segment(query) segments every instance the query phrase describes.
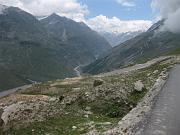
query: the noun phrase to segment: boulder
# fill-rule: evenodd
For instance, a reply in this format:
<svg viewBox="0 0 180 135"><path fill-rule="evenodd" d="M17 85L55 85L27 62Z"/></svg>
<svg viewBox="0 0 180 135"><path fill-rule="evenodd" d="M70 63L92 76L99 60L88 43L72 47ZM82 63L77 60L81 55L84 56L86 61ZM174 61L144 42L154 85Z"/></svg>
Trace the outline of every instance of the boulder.
<svg viewBox="0 0 180 135"><path fill-rule="evenodd" d="M156 74L160 71L158 70L156 70L152 73L155 74Z"/></svg>
<svg viewBox="0 0 180 135"><path fill-rule="evenodd" d="M143 90L144 86L144 85L140 79L139 81L135 82L134 85L134 89L139 92L141 92Z"/></svg>
<svg viewBox="0 0 180 135"><path fill-rule="evenodd" d="M74 130L78 128L76 126L72 126L73 131Z"/></svg>
<svg viewBox="0 0 180 135"><path fill-rule="evenodd" d="M0 127L2 127L4 123L4 122L1 117L3 113L3 109L0 109Z"/></svg>
<svg viewBox="0 0 180 135"><path fill-rule="evenodd" d="M102 85L104 81L101 79L96 79L98 80L94 80L93 86L96 87Z"/></svg>
<svg viewBox="0 0 180 135"><path fill-rule="evenodd" d="M90 111L91 109L92 108L88 106L84 109L87 111Z"/></svg>

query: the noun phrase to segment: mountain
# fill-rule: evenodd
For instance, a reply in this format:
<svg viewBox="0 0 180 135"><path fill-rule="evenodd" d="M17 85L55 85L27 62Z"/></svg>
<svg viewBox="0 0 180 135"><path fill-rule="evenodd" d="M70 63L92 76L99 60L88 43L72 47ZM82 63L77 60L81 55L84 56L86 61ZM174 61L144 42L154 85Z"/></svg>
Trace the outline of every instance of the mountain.
<svg viewBox="0 0 180 135"><path fill-rule="evenodd" d="M0 75L0 89L6 89L29 83L28 79L29 80L42 81L52 78L51 79L58 77L58 76L63 77L67 75L72 75L71 70L65 67L65 64L63 56L60 52L60 46L63 46L63 43L54 39L36 18L30 14L23 11L18 8L12 7L7 7L0 16Z"/></svg>
<svg viewBox="0 0 180 135"><path fill-rule="evenodd" d="M96 32L90 29L86 24L82 22L78 23L72 20L65 17L60 17L60 16L56 14L52 14L52 15L46 18L41 20L41 22L49 32L59 38L63 41L68 44L71 44L79 49L79 53L85 52L86 55L86 53L90 53L89 55L95 56L97 59L99 55L105 52L109 49L111 48L109 44L106 40L106 39L101 36Z"/></svg>
<svg viewBox="0 0 180 135"><path fill-rule="evenodd" d="M180 34L175 34L170 32L164 31L160 31L162 25L163 27L164 20L162 20L153 25L150 29L134 38L123 43L118 46L115 47L107 54L104 57L97 60L91 64L83 68L84 72L94 74L103 73L101 72L111 71L118 68L122 68L132 64L145 62L149 59L151 59L162 55L166 55L180 53Z"/></svg>
<svg viewBox="0 0 180 135"><path fill-rule="evenodd" d="M136 32L131 32L119 33L115 33L103 32L99 33L105 38L106 38L106 40L110 43L112 47L114 47L124 42L133 38L142 33L142 31L134 31Z"/></svg>
<svg viewBox="0 0 180 135"><path fill-rule="evenodd" d="M98 52L95 52L85 43L79 42L83 39L88 38L82 34L81 35L80 39L76 38L67 41L67 42L60 38L46 27L37 19L32 15L18 8L14 7L7 7L1 5L0 8L0 90L8 89L29 83L32 81L42 81L53 80L53 79L70 77L75 75L74 68L81 64L86 64L95 60L98 55L110 48L110 46L106 40L97 34L95 39L91 38L92 42L90 43L92 47L96 46L95 47L99 48ZM99 41L105 44L104 46L99 44L98 45ZM87 29L83 24L82 29ZM77 32L81 34L81 31ZM100 38L98 41L98 35ZM77 23L78 25L82 24ZM91 34L88 35L91 36Z"/></svg>

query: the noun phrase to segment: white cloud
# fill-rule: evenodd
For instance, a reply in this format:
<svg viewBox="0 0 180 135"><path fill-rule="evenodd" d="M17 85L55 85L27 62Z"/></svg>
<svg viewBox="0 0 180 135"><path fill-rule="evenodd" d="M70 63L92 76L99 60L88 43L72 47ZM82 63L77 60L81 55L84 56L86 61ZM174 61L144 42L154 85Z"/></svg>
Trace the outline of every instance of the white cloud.
<svg viewBox="0 0 180 135"><path fill-rule="evenodd" d="M157 10L157 13L158 11L160 15L157 16L160 16L165 19L166 19L165 22L164 27L161 29L166 30L167 30L171 32L178 33L180 33L180 24L179 26L180 18L180 0L165 0L167 1L161 0L153 0L152 3L152 8L156 10Z"/></svg>
<svg viewBox="0 0 180 135"><path fill-rule="evenodd" d="M134 1L135 0L116 0L117 2L123 6L128 7L132 7L136 6L136 5Z"/></svg>
<svg viewBox="0 0 180 135"><path fill-rule="evenodd" d="M54 13L54 12L62 16L65 16L69 18L73 19L77 21L81 21L84 20L85 15L87 15L89 11L88 12L87 6L78 2L76 1L78 0L0 0L0 4L2 4L10 6L15 6L20 8L35 15L39 16L44 15L48 15Z"/></svg>
<svg viewBox="0 0 180 135"><path fill-rule="evenodd" d="M115 17L109 18L105 16L101 15L98 16L94 18L89 19L86 23L93 29L100 32L104 32L117 33L122 33L132 31L130 32L139 31L144 31L148 29L152 24L152 22L147 20L129 20L131 21L120 20L119 18Z"/></svg>
<svg viewBox="0 0 180 135"><path fill-rule="evenodd" d="M78 2L78 0L0 0L0 4L2 4L10 6L16 6L22 9L35 15L40 16L49 15L53 13L53 12L58 14L61 16L65 16L72 19L76 21L83 21L93 29L97 31L115 32L120 33L132 31L144 31L152 25L151 21L137 20L128 21L120 20L120 19L116 17L110 18L105 17L107 16L100 15L96 17L89 19L85 19L85 16L89 13L88 8L87 6ZM118 2L125 6L133 6L133 0L118 0Z"/></svg>

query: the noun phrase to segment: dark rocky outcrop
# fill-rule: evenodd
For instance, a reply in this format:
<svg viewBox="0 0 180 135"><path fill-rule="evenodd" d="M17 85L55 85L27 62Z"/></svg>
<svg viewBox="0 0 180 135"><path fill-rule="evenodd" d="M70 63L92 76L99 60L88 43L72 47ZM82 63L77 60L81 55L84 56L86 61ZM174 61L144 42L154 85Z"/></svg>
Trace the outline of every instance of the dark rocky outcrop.
<svg viewBox="0 0 180 135"><path fill-rule="evenodd" d="M2 127L4 123L4 122L1 117L3 113L3 109L0 109L0 127Z"/></svg>
<svg viewBox="0 0 180 135"><path fill-rule="evenodd" d="M98 80L94 80L93 86L96 87L102 85L104 81L100 79L96 79Z"/></svg>

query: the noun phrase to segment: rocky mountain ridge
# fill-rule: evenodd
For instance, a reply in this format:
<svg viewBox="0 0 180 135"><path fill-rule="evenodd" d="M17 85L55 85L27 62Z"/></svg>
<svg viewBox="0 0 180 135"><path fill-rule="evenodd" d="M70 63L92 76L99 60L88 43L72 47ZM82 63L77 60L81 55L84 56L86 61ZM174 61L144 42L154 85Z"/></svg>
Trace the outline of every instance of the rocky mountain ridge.
<svg viewBox="0 0 180 135"><path fill-rule="evenodd" d="M122 43L135 37L141 34L142 33L144 32L142 31L134 31L136 32L131 32L119 33L115 33L101 32L100 34L107 39L107 41L112 45L110 46L114 47Z"/></svg>
<svg viewBox="0 0 180 135"><path fill-rule="evenodd" d="M168 55L179 54L180 52L180 34L176 34L166 31L161 31L161 27L163 26L164 20L161 20L152 26L150 29L134 38L127 41L115 47L105 55L91 64L83 68L84 72L92 74L98 74L103 72L112 71L116 69L122 68L127 66L145 62L156 57Z"/></svg>
<svg viewBox="0 0 180 135"><path fill-rule="evenodd" d="M3 14L0 14L0 80L0 91L3 90L31 83L29 80L35 81L39 82L44 81L75 76L74 68L77 66L89 63L93 61L100 55L105 51L111 48L107 41L95 32L85 25L75 22L72 20L55 15L50 16L50 18L59 19L59 24L51 24L51 27L59 28L57 32L61 33L64 36L58 36L58 33L55 31L51 31L52 29L45 25L46 19L40 21L32 15L18 8L14 7L8 7L0 6L3 7ZM90 40L86 40L88 36ZM68 28L68 25L72 25ZM79 32L76 30L79 29Z"/></svg>

